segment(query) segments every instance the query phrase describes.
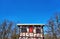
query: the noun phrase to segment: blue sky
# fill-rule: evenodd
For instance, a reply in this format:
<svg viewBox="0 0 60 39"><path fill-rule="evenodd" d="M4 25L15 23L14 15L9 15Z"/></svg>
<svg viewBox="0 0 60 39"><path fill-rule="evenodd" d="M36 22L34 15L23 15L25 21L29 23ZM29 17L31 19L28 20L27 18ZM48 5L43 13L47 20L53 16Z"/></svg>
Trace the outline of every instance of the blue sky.
<svg viewBox="0 0 60 39"><path fill-rule="evenodd" d="M60 0L0 0L0 22L1 22L5 19L16 22L17 23L44 23L45 24L50 17L53 16L54 13L56 12L60 12Z"/></svg>

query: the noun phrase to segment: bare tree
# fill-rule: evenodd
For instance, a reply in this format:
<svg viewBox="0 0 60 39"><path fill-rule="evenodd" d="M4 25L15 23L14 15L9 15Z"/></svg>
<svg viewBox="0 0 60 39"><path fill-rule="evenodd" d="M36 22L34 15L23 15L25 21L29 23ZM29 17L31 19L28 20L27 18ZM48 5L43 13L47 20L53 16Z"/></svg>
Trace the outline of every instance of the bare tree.
<svg viewBox="0 0 60 39"><path fill-rule="evenodd" d="M18 26L17 28L16 24L11 21L4 20L1 24L0 22L0 39L18 39Z"/></svg>
<svg viewBox="0 0 60 39"><path fill-rule="evenodd" d="M13 30L11 35L11 39L17 39L18 37L17 30L18 32L16 25Z"/></svg>
<svg viewBox="0 0 60 39"><path fill-rule="evenodd" d="M60 15L55 15L55 17L50 19L48 22L47 26L46 24L47 28L46 32L51 36L51 39L58 39L58 38L60 35Z"/></svg>

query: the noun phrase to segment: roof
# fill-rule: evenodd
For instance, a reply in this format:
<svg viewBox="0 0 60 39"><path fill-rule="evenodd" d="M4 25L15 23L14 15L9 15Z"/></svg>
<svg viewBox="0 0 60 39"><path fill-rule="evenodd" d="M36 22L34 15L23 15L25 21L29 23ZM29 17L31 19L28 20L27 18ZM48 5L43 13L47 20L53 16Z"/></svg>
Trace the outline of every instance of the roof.
<svg viewBox="0 0 60 39"><path fill-rule="evenodd" d="M46 24L17 24L17 26L28 25L37 25L44 26Z"/></svg>

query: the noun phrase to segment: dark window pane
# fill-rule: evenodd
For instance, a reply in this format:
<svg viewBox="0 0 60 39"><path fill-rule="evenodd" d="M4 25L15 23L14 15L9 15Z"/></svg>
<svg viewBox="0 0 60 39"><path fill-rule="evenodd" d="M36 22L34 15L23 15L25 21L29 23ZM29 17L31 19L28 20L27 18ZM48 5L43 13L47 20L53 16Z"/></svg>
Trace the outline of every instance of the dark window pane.
<svg viewBox="0 0 60 39"><path fill-rule="evenodd" d="M36 33L41 33L41 31L38 27L36 30Z"/></svg>
<svg viewBox="0 0 60 39"><path fill-rule="evenodd" d="M27 32L27 28L26 27L22 27L21 30L21 32Z"/></svg>

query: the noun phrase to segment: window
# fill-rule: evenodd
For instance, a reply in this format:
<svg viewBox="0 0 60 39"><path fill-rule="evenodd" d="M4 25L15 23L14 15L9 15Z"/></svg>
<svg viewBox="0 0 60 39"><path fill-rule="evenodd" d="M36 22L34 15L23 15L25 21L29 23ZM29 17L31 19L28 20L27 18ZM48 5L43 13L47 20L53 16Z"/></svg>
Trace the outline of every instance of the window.
<svg viewBox="0 0 60 39"><path fill-rule="evenodd" d="M33 33L33 28L32 24L29 28L29 32L32 33Z"/></svg>
<svg viewBox="0 0 60 39"><path fill-rule="evenodd" d="M41 33L41 30L38 26L36 29L36 33Z"/></svg>
<svg viewBox="0 0 60 39"><path fill-rule="evenodd" d="M24 25L21 29L21 32L27 32L27 29Z"/></svg>

